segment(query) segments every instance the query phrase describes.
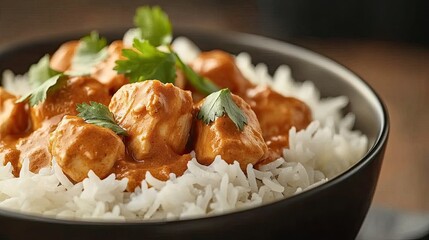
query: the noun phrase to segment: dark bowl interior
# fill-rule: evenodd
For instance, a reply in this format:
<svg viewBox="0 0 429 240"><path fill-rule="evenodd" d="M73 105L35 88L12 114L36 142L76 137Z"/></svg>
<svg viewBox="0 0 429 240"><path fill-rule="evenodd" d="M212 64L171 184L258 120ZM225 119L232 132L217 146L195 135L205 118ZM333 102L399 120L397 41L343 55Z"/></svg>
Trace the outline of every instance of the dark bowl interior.
<svg viewBox="0 0 429 240"><path fill-rule="evenodd" d="M254 239L258 238L269 239L276 237L288 238L289 237L335 239L350 239L356 236L370 205L377 181L388 136L388 118L386 109L376 93L359 77L344 67L327 58L297 46L258 36L227 32L214 33L201 30L191 30L181 29L177 35L189 36L202 50L221 49L236 54L240 52L248 52L255 63L263 62L267 64L271 73L281 64L290 65L294 79L301 80L312 80L324 96L346 96L351 100L347 110L356 113L356 127L369 137L370 148L364 158L349 170L320 186L283 200L256 208L207 218L174 221L126 222L107 222L69 221L24 214L0 209L0 239L26 239L30 237L40 237L44 239L125 239L133 237L141 237L145 239L160 238L189 239ZM10 69L17 73L25 73L31 64L36 62L46 53L52 53L65 41L79 38L86 33L78 33L65 36L34 40L0 48L0 73L6 69ZM100 32L110 40L120 39L125 30Z"/></svg>

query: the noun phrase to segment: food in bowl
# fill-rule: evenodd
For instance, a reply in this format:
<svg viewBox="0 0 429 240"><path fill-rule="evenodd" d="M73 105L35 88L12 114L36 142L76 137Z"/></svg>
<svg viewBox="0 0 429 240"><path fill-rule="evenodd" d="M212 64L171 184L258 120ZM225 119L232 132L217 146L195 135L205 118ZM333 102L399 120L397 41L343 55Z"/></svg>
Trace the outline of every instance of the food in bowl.
<svg viewBox="0 0 429 240"><path fill-rule="evenodd" d="M132 29L125 34L123 41L115 41L109 45L95 32L80 40L64 43L51 57L47 56L31 67L27 77L10 77L5 72L2 94L0 156L5 166L0 168L0 194L2 207L63 218L148 219L173 219L218 214L259 205L281 199L318 185L340 174L359 160L367 150L367 138L353 129L353 114L341 117L340 111L347 103L347 98L341 97L321 100L317 90L311 82L297 83L293 81L286 66L279 67L272 79L264 65L253 66L245 53L234 56L219 50L201 52L186 38L177 38L171 45L171 26L165 14L158 8L145 8L138 9L135 21L139 28ZM28 92L22 92L28 84L34 87ZM148 24L148 19L158 24Z"/></svg>

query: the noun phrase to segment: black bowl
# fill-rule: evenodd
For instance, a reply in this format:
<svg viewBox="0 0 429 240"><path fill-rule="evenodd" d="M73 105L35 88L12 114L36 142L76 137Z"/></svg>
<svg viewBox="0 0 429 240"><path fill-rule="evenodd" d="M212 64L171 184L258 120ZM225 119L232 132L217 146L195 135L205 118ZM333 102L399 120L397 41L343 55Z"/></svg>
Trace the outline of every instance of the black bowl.
<svg viewBox="0 0 429 240"><path fill-rule="evenodd" d="M330 239L350 239L356 236L371 203L377 181L388 136L388 115L385 107L380 99L367 83L346 68L325 57L297 46L262 37L245 34L226 32L215 33L206 31L182 30L177 33L188 37L204 50L221 49L232 53L247 52L251 55L255 63L262 62L267 63L271 72L281 64L286 64L291 67L294 78L300 80L312 80L324 96L334 96L345 95L351 100L347 110L356 113L356 127L369 137L370 148L365 156L350 169L324 184L299 194L277 202L251 209L208 218L172 221L129 222L73 221L56 219L4 210L0 210L0 239L26 239L30 238L43 239L125 239L134 237L147 239L158 238L191 239L269 239L277 237L285 238L294 237L313 239L317 238ZM52 53L65 41L79 38L84 34L73 34L66 36L49 38L4 47L0 52L0 72L9 68L16 73L25 73L31 64L35 62L46 53ZM124 31L106 32L101 33L111 40L120 39Z"/></svg>

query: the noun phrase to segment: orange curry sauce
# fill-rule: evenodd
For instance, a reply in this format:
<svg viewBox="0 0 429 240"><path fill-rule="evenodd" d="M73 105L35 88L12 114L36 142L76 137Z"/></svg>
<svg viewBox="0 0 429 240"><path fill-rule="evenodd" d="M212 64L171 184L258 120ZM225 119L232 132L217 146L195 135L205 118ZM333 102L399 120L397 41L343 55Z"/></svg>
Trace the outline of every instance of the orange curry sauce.
<svg viewBox="0 0 429 240"><path fill-rule="evenodd" d="M31 171L36 172L50 164L54 158L69 178L75 182L82 181L88 171L93 170L101 179L114 172L118 178L129 178L127 190L131 191L141 183L148 170L154 177L164 180L168 179L170 172L180 176L186 170L188 161L192 158L190 152L194 151L199 162L207 165L211 163L216 155L221 155L224 160L230 163L237 160L244 171L249 163L257 166L271 162L282 155L282 149L288 146L288 132L293 125L299 130L304 128L312 121L311 112L308 106L295 98L285 97L264 86L255 86L244 77L236 66L232 56L219 50L202 53L189 65L199 74L209 79L221 88L229 88L233 94L233 100L249 120L241 132L228 117L224 116L207 125L196 119L196 115L204 99L190 87L182 73L178 72L176 86L155 81L151 81L129 84L125 76L116 73L113 69L116 60L121 59L122 41L115 41L108 47L109 57L95 67L90 77L69 77L58 91L48 94L46 100L33 107L25 103L15 103L18 97L0 88L0 159L3 165L10 162L14 168L13 175L18 176L24 159L28 158ZM77 117L76 105L92 101L98 102L108 106L118 124L127 131L127 136L121 138L109 129L89 124ZM58 71L69 70L76 47L76 40L62 45L52 57L50 64L52 68Z"/></svg>

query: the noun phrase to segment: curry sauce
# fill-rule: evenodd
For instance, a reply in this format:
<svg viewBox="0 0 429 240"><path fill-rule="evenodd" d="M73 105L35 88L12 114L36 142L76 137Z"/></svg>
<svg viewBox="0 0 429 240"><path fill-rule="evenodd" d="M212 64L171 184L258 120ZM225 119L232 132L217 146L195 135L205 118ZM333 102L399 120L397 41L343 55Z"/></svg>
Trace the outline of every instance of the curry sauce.
<svg viewBox="0 0 429 240"><path fill-rule="evenodd" d="M179 69L175 84L163 83L154 79L136 83L129 83L129 79L113 70L115 61L122 58L120 53L124 47L122 41L115 41L108 47L108 57L93 68L90 76L78 77L65 76L66 80L59 90L48 94L45 100L36 106L16 102L17 97L0 87L0 158L3 164L10 162L14 168L14 175L18 175L24 159L29 159L30 171L37 172L42 168L51 164L53 158L73 182L83 181L90 169L102 179L114 172L117 178L129 178L127 190L131 191L139 185L149 171L157 179L167 180L171 173L181 175L186 171L188 161L192 159L191 151L195 151L196 158L202 164L210 164L218 154L228 162L238 161L244 171L249 163L255 165L269 163L282 155L282 149L288 146L288 132L291 127L295 127L299 130L305 128L311 121L311 112L308 106L297 99L283 96L266 87L258 87L249 82L240 72L231 55L219 50L203 53L189 65L198 74L209 79L221 88L229 88L232 93L232 99L247 119L247 123L241 131L227 116L220 116L208 125L196 119L196 114L205 100L195 96L204 97L187 84L187 79ZM93 125L78 117L77 104L97 102L107 106L117 124L127 132L126 136L119 136L109 128ZM66 71L70 69L77 41L71 41L61 46L53 56L50 63L51 67L58 71Z"/></svg>

